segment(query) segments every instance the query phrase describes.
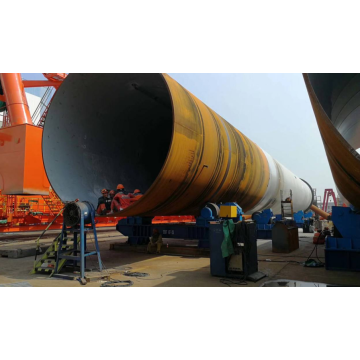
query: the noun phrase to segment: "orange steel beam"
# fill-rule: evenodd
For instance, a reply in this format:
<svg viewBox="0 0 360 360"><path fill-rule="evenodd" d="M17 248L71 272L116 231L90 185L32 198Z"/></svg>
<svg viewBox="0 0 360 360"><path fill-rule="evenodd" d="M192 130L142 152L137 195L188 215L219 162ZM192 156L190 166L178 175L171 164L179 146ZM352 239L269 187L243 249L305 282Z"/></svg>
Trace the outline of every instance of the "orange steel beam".
<svg viewBox="0 0 360 360"><path fill-rule="evenodd" d="M25 93L23 84L20 73L0 73L0 79L4 93L7 109L10 117L11 125L32 124L32 121Z"/></svg>
<svg viewBox="0 0 360 360"><path fill-rule="evenodd" d="M49 87L54 86L52 87L58 88L61 84L63 82L59 81L55 81L41 80L24 80L22 81L25 88L44 87Z"/></svg>
<svg viewBox="0 0 360 360"><path fill-rule="evenodd" d="M12 221L4 225L0 225L0 233L26 232L35 231L42 231L46 229L49 223L53 220L54 216L46 217L47 219L45 223L42 216L39 217L39 223L28 224L24 221L26 216L22 217L18 216L12 219ZM152 222L153 224L170 223L191 223L196 221L194 217L190 216L180 216L175 219L171 219L171 217L155 217ZM116 226L119 220L123 219L125 217L96 217L96 228L112 227ZM61 216L52 224L48 230L61 230L63 225L63 221ZM20 220L24 222L19 223Z"/></svg>
<svg viewBox="0 0 360 360"><path fill-rule="evenodd" d="M7 225L0 225L0 233L26 232L35 231L42 231L46 229L48 225L41 225L43 224L35 225L18 225L11 224ZM118 219L116 218L112 218L117 220L112 222L106 223L100 223L96 224L96 228L112 227L116 226ZM62 223L53 223L48 230L61 230L63 225Z"/></svg>

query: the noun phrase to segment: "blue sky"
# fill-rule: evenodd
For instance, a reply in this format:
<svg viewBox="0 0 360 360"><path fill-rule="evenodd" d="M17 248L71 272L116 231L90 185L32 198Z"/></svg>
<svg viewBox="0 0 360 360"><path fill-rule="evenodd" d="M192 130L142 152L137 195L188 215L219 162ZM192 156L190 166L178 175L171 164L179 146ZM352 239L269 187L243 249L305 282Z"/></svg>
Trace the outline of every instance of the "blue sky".
<svg viewBox="0 0 360 360"><path fill-rule="evenodd" d="M40 73L21 73L22 77L22 79L27 80L48 80ZM25 91L34 95L41 96L44 94L45 90L44 89L46 88L29 88Z"/></svg>
<svg viewBox="0 0 360 360"><path fill-rule="evenodd" d="M178 74L168 74L239 130L298 176L309 182L312 187L317 189L317 194L323 196L324 188L336 188L332 177L319 132L303 79L301 74L201 74L182 73ZM23 78L30 80L44 78L42 74L36 74L22 73ZM41 89L28 89L27 91L39 96L43 93Z"/></svg>

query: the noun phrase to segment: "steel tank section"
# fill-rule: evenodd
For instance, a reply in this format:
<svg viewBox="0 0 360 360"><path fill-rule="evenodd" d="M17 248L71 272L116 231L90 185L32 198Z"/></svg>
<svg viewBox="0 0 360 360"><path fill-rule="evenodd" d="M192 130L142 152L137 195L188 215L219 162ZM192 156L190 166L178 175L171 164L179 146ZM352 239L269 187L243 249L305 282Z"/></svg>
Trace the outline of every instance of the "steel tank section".
<svg viewBox="0 0 360 360"><path fill-rule="evenodd" d="M233 201L237 202L245 212L250 213L272 207L275 213L280 213L280 196L288 197L291 189L293 194L294 211L307 210L312 204L312 190L307 184L275 160L258 146L169 76L165 74L70 74L65 80L53 99L45 124L43 138L43 154L45 168L52 187L63 201L72 201L77 198L96 204L102 188L114 189L121 182L129 192L138 187L145 194L140 200L118 214L125 216L197 215L207 202L215 203Z"/></svg>
<svg viewBox="0 0 360 360"><path fill-rule="evenodd" d="M352 205L360 210L360 156L357 151L360 147L360 74L304 74L304 79L315 115L334 180L340 195L347 205Z"/></svg>

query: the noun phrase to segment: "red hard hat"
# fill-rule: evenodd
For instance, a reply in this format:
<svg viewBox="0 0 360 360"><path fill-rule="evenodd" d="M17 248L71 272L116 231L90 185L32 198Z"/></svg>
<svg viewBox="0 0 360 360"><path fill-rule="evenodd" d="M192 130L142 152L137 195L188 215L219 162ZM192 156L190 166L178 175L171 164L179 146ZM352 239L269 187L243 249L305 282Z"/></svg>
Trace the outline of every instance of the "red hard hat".
<svg viewBox="0 0 360 360"><path fill-rule="evenodd" d="M124 187L122 184L118 184L117 186L117 190L121 190L125 188Z"/></svg>
<svg viewBox="0 0 360 360"><path fill-rule="evenodd" d="M136 194L136 193L140 193L141 191L139 189L135 189L133 193Z"/></svg>
<svg viewBox="0 0 360 360"><path fill-rule="evenodd" d="M101 193L104 194L104 193L108 193L108 190L104 188L105 189L102 189Z"/></svg>
<svg viewBox="0 0 360 360"><path fill-rule="evenodd" d="M115 191L113 190L111 190L109 194L111 195L115 195Z"/></svg>

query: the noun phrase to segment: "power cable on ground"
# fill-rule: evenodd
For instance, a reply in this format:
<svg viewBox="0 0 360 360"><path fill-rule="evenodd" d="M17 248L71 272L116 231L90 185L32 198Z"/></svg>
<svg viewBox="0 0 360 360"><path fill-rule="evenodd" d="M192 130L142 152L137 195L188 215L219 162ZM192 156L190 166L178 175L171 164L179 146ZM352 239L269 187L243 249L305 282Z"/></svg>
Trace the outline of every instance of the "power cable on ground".
<svg viewBox="0 0 360 360"><path fill-rule="evenodd" d="M224 284L230 287L232 287L232 285L237 285L241 286L248 285L248 283L244 280L246 279L236 279L222 278L221 280L220 278L220 283Z"/></svg>
<svg viewBox="0 0 360 360"><path fill-rule="evenodd" d="M105 282L100 285L100 287L128 287L133 285L133 282L130 280L114 280L116 279Z"/></svg>
<svg viewBox="0 0 360 360"><path fill-rule="evenodd" d="M140 272L133 272L125 271L123 274L124 276L140 278L144 277L148 277L149 275L148 273Z"/></svg>
<svg viewBox="0 0 360 360"><path fill-rule="evenodd" d="M100 285L100 287L128 287L133 285L134 284L133 281L129 280L119 280L111 278L111 276L109 272L102 259L101 258L101 262L103 270L104 270L109 277L110 280L105 282ZM94 239L93 239L91 234L89 234L90 239L94 246L95 248L95 244ZM99 268L97 270L101 272Z"/></svg>

